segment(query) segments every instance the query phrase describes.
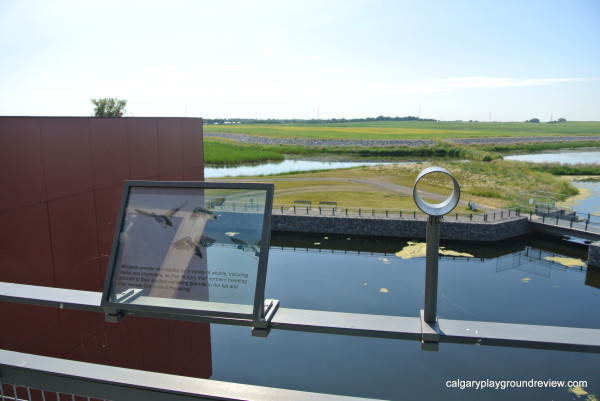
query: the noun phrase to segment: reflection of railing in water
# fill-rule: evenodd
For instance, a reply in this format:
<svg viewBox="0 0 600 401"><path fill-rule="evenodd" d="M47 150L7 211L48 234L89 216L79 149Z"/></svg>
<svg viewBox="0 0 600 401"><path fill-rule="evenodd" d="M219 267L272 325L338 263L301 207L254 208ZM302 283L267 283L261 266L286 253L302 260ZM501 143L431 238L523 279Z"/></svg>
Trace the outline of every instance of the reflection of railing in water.
<svg viewBox="0 0 600 401"><path fill-rule="evenodd" d="M396 253L380 252L359 251L353 250L346 250L326 248L293 247L277 247L271 246L271 250L277 249L275 250L286 252L292 252L321 253L336 254L345 255L362 256L385 257L397 257ZM462 256L442 255L440 254L439 258L445 260L476 262L482 263L486 261L486 258L468 257ZM424 259L426 256L419 256L414 258Z"/></svg>
<svg viewBox="0 0 600 401"><path fill-rule="evenodd" d="M587 272L587 267L583 265L581 266L568 266L547 258L562 258L565 256L551 252L528 247L523 251L515 252L515 253L497 258L496 271L500 272L512 269L517 269L543 277L550 278L552 269L563 271L571 271L585 273Z"/></svg>

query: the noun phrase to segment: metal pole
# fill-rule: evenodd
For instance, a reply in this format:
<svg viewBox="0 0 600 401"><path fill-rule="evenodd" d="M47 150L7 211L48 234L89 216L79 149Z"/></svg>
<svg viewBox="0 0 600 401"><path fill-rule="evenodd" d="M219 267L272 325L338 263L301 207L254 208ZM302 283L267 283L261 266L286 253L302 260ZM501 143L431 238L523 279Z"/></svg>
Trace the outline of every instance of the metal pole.
<svg viewBox="0 0 600 401"><path fill-rule="evenodd" d="M426 231L426 266L425 289L424 318L425 322L430 323L436 323L437 314L438 273L439 249L440 216L433 216L429 215Z"/></svg>

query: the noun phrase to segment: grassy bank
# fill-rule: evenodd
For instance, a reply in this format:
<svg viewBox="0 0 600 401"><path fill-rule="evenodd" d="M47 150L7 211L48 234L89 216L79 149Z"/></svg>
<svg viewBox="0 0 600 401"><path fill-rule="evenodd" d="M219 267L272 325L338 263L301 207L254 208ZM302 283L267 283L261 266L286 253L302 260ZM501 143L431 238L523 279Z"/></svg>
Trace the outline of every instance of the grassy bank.
<svg viewBox="0 0 600 401"><path fill-rule="evenodd" d="M315 206L320 201L336 201L339 207L355 208L356 207L397 210L416 210L410 191L402 193L395 185L412 188L416 177L420 171L432 164L428 163L415 163L367 167L339 170L281 175L274 177L262 177L260 181L270 181L275 183L275 204L292 204L296 200L311 200ZM461 200L497 208L505 206L517 200L519 192L542 191L575 195L579 191L566 181L549 173L532 169L527 163L498 161L489 162L436 161L436 165L444 167L454 175L461 186ZM420 189L436 193L448 194L450 190L449 183L445 181L430 181L423 185L419 184ZM457 212L467 212L466 206L460 206Z"/></svg>
<svg viewBox="0 0 600 401"><path fill-rule="evenodd" d="M253 163L265 161L274 161L283 160L286 155L302 156L329 155L375 159L414 158L450 158L489 161L500 158L500 154L487 151L475 146L458 145L448 141L442 141L434 145L414 147L313 147L293 145L267 145L243 144L225 140L211 138L204 141L205 147L205 163L215 165Z"/></svg>
<svg viewBox="0 0 600 401"><path fill-rule="evenodd" d="M532 164L530 168L536 171L541 171L549 173L555 175L578 176L600 176L600 165L596 164L579 164L571 165L556 163L543 163L539 164Z"/></svg>
<svg viewBox="0 0 600 401"><path fill-rule="evenodd" d="M247 163L255 163L271 161L281 161L286 157L280 152L258 145L252 145L238 144L229 141L213 140L204 140L204 160L206 164L215 165L237 165Z"/></svg>

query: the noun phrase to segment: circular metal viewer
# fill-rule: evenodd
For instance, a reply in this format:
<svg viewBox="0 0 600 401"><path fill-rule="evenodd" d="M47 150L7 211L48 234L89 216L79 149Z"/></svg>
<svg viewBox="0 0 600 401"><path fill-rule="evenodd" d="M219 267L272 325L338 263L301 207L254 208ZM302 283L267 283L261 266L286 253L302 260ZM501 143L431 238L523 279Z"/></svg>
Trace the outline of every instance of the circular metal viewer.
<svg viewBox="0 0 600 401"><path fill-rule="evenodd" d="M460 186L456 180L446 169L439 167L429 167L422 171L417 177L413 189L413 198L418 208L425 213L431 216L442 216L452 211L458 204L460 197ZM453 185L453 190L450 196L443 202L436 204L432 204L425 201L419 196L417 189L417 185L420 179L431 173L442 173L447 175L452 179Z"/></svg>

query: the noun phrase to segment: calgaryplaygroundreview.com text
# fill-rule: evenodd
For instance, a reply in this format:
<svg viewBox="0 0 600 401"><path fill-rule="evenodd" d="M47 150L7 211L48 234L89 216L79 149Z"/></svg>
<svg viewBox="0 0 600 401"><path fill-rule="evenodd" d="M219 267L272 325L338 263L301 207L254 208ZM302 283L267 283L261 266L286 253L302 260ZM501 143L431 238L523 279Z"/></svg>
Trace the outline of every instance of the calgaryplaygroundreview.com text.
<svg viewBox="0 0 600 401"><path fill-rule="evenodd" d="M478 390L485 389L489 389L504 390L508 388L572 388L576 387L585 388L589 385L586 380L554 380L550 379L542 380L528 379L530 380L492 380L488 379L482 380L468 380L456 379L454 380L447 380L445 384L447 388L453 388L462 390L469 389L474 389Z"/></svg>

